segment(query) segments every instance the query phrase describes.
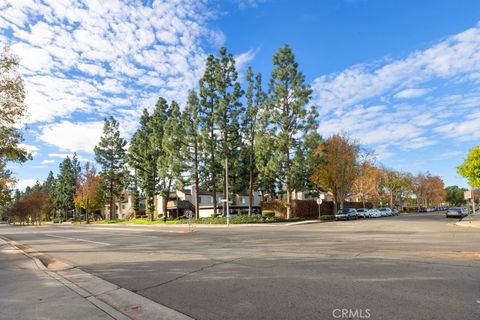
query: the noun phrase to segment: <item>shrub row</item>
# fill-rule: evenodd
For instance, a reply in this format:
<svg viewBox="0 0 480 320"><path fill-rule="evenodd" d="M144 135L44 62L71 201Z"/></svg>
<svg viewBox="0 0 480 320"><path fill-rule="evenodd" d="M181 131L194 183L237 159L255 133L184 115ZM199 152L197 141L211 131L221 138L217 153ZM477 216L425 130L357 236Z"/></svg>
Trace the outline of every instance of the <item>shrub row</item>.
<svg viewBox="0 0 480 320"><path fill-rule="evenodd" d="M264 216L254 216L240 215L230 217L230 224L264 223L289 222L304 220L301 218L293 218L289 220L272 216L270 213L268 217ZM123 220L119 219L113 220L105 220L100 223L107 224L164 224L163 219L156 219L152 221L148 219L144 218L136 218L138 219ZM226 217L220 216L215 217L210 217L197 219L193 219L191 223L200 224L226 224L227 220ZM171 218L167 219L166 224L187 224L189 220L184 218L180 217L175 219Z"/></svg>

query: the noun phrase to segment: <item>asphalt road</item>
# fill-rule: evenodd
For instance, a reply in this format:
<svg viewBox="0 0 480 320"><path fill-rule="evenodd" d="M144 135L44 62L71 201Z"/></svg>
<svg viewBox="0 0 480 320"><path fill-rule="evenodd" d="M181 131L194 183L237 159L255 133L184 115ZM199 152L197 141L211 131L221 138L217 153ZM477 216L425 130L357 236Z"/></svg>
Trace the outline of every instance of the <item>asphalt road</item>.
<svg viewBox="0 0 480 320"><path fill-rule="evenodd" d="M197 319L465 319L480 319L480 229L456 227L454 219L446 220L442 213L425 213L375 219L291 226L271 225L220 227L199 227L195 233L184 233L185 227L171 226L133 227L85 226L15 227L0 227L0 234L29 246Z"/></svg>

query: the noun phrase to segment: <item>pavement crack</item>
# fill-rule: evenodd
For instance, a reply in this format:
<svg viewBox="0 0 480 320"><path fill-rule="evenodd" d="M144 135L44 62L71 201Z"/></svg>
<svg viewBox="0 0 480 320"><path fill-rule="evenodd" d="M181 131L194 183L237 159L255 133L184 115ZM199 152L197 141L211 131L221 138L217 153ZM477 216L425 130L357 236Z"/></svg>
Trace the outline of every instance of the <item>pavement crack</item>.
<svg viewBox="0 0 480 320"><path fill-rule="evenodd" d="M150 286L139 289L133 290L131 291L137 293L140 291L143 291L154 288L158 287L171 283L198 272L204 271L206 270L217 266L235 262L235 261L240 259L241 258L238 258L230 260L217 262L216 262L212 264L196 269L178 276L174 278L164 282Z"/></svg>

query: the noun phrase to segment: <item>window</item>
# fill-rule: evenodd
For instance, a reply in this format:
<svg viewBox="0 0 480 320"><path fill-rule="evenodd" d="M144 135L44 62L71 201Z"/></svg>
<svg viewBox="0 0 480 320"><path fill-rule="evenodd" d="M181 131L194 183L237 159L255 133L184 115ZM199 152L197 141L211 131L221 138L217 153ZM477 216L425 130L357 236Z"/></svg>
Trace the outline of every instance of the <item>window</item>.
<svg viewBox="0 0 480 320"><path fill-rule="evenodd" d="M247 202L247 198L245 197L241 197L241 202L242 204L246 204Z"/></svg>
<svg viewBox="0 0 480 320"><path fill-rule="evenodd" d="M122 209L125 209L125 204L122 204Z"/></svg>

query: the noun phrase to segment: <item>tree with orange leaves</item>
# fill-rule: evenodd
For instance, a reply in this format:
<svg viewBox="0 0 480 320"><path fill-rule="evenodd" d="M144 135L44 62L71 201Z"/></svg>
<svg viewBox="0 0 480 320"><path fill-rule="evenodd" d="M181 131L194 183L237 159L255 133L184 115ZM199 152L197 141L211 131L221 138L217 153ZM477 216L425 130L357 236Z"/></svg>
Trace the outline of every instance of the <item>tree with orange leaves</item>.
<svg viewBox="0 0 480 320"><path fill-rule="evenodd" d="M359 170L357 160L359 150L359 146L345 135L335 134L328 139L322 144L318 146L315 152L317 156L324 155L324 161L314 169L310 179L318 188L329 191L333 194L334 210L336 213L339 203L342 210L344 199L349 195L352 190L353 184L358 176Z"/></svg>
<svg viewBox="0 0 480 320"><path fill-rule="evenodd" d="M102 178L98 175L94 166L87 162L85 165L85 179L78 186L75 193L74 201L77 208L85 210L86 216L86 223L89 223L89 213L93 213L98 210L104 205L104 194L101 187Z"/></svg>

